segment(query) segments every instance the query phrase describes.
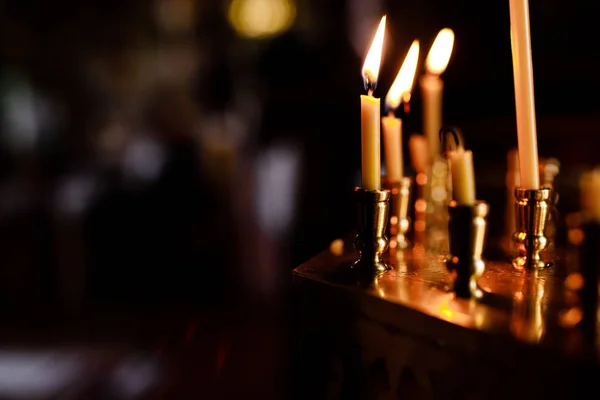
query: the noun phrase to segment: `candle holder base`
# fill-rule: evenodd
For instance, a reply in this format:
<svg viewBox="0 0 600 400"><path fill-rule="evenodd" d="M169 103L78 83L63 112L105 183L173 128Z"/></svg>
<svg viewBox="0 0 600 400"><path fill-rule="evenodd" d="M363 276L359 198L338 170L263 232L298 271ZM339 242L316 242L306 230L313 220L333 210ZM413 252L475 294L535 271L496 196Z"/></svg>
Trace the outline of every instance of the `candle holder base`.
<svg viewBox="0 0 600 400"><path fill-rule="evenodd" d="M352 265L352 269L364 275L365 274L376 276L390 269L389 265L384 261L382 256L388 247L389 241L385 234L388 221L389 205L391 194L390 190L365 190L356 186L355 191L357 206L358 222L357 233L354 243L355 248L359 251L359 258Z"/></svg>
<svg viewBox="0 0 600 400"><path fill-rule="evenodd" d="M448 224L450 254L446 261L446 266L453 276L455 293L457 297L483 299L484 291L478 286L477 280L484 274L485 264L481 258L485 239L486 227L486 217L489 211L489 205L484 202L478 202L473 206L459 205L453 200L448 206L449 219Z"/></svg>
<svg viewBox="0 0 600 400"><path fill-rule="evenodd" d="M552 189L546 188L531 190L515 188L515 220L516 230L512 236L512 240L518 250L518 255L514 258L512 263L515 268L519 270L526 269L542 269L551 267L554 263L544 261L540 255L548 246L549 242L545 232L549 217L551 208L551 202L553 198Z"/></svg>

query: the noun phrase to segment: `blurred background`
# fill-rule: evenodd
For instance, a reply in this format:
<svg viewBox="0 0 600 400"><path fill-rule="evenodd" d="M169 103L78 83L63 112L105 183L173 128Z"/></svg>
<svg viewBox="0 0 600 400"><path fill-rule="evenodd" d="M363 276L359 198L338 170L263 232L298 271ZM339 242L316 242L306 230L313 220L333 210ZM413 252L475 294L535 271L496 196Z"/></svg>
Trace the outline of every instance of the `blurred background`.
<svg viewBox="0 0 600 400"><path fill-rule="evenodd" d="M224 399L248 392L268 398L285 398L290 369L288 365L291 270L354 228L352 192L360 173L359 95L364 92L360 69L381 14L389 15L385 51L376 96L384 98L413 39L421 39L421 66L438 30L450 26L457 36L452 57L444 76L444 121L461 129L474 156L478 193L497 210L503 210L506 154L517 142L509 28L508 2L421 0L176 0L80 1L2 0L0 8L0 335L7 350L0 351L0 398L41 398L65 391L103 393L104 398L131 398L169 393L169 398L193 395ZM561 212L578 208L577 181L582 170L599 162L600 128L600 55L594 37L598 2L549 0L530 4L540 156L560 159ZM421 130L420 92L416 84L409 114L403 115L405 150L409 134ZM50 369L54 375L36 386L26 377L46 375ZM490 229L502 229L502 213L497 213Z"/></svg>

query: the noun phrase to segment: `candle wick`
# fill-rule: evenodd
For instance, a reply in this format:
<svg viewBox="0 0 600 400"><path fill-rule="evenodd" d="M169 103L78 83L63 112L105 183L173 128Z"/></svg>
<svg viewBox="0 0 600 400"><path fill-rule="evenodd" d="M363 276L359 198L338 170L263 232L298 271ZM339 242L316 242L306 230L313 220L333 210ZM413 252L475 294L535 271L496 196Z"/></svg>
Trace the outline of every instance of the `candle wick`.
<svg viewBox="0 0 600 400"><path fill-rule="evenodd" d="M370 88L368 90L368 96L371 97L373 96L373 90L374 89Z"/></svg>
<svg viewBox="0 0 600 400"><path fill-rule="evenodd" d="M393 111L394 110L389 110L388 113L388 117L392 118L396 116L395 115Z"/></svg>
<svg viewBox="0 0 600 400"><path fill-rule="evenodd" d="M408 102L406 102L403 104L404 108L404 113L407 114L410 112L410 103Z"/></svg>

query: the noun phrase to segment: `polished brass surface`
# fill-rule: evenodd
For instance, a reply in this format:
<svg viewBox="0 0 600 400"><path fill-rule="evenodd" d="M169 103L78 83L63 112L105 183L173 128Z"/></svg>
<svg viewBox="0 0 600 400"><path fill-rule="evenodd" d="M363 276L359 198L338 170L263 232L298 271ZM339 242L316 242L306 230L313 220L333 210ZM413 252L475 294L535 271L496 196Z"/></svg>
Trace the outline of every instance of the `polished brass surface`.
<svg viewBox="0 0 600 400"><path fill-rule="evenodd" d="M552 205L553 193L551 188L544 188L536 190L530 190L519 188L515 188L515 221L516 229L512 237L513 242L518 250L518 256L513 259L513 266L518 269L542 269L552 265L542 260L541 253L548 247L548 239L546 235L546 228Z"/></svg>
<svg viewBox="0 0 600 400"><path fill-rule="evenodd" d="M391 195L390 190L377 190L371 191L356 187L355 192L356 199L358 220L357 233L354 243L355 248L359 251L359 258L354 263L352 268L358 271L376 275L390 269L387 263L383 260L382 256L388 247L389 241L385 234L388 221L389 207L389 202Z"/></svg>
<svg viewBox="0 0 600 400"><path fill-rule="evenodd" d="M383 256L393 269L380 276L365 287L359 287L352 283L340 283L335 280L337 271L357 256L347 245L344 254L338 255L326 250L296 269L294 275L320 284L350 291L358 297L374 297L399 306L393 312L407 327L421 333L426 323L429 332L465 335L475 331L473 338L478 341L482 332L493 336L497 339L506 335L519 342L538 345L542 348L572 354L581 354L585 351L581 342L582 326L573 318L576 293L569 289L566 281L572 266L565 257L558 258L554 267L541 270L514 270L508 261L486 260L484 272L477 282L485 294L482 300L460 298L452 291L453 277L446 267L444 258L428 252L415 251L411 248L394 255L389 252ZM425 323L422 314L434 318ZM468 330L453 330L454 325ZM382 308L391 306L377 303Z"/></svg>
<svg viewBox="0 0 600 400"><path fill-rule="evenodd" d="M391 191L388 225L386 231L390 240L390 247L404 249L408 248L409 244L407 235L410 225L410 220L408 214L408 208L409 204L412 179L407 176L398 181L382 180L383 187Z"/></svg>
<svg viewBox="0 0 600 400"><path fill-rule="evenodd" d="M357 254L349 249L342 255L324 251L294 270L294 284L304 318L295 317L299 327L306 327L306 346L300 353L304 362L319 373L310 376L311 381L325 375L319 387L327 389L327 393L354 393L343 389L361 387L376 388L359 398L522 399L551 398L597 398L598 361L589 360L589 351L583 346L577 308L565 281L573 265L563 253L552 269L515 271L509 261L487 260L484 273L478 282L486 294L482 300L460 298L451 291L452 279L440 255L418 252L411 248L394 255L392 249L384 255L393 268L365 286L335 281L336 272ZM595 392L581 385L588 376L594 381ZM426 387L419 389L415 384L422 379ZM305 357L310 349L319 357ZM577 379L568 382L570 376Z"/></svg>
<svg viewBox="0 0 600 400"><path fill-rule="evenodd" d="M453 200L448 207L449 218L448 225L450 253L446 261L446 265L453 277L454 283L453 287L457 296L464 298L472 297L479 299L483 297L483 292L476 282L483 274L485 265L481 257L485 241L486 225L486 220L489 210L488 204L484 202L478 202L473 206L459 205Z"/></svg>

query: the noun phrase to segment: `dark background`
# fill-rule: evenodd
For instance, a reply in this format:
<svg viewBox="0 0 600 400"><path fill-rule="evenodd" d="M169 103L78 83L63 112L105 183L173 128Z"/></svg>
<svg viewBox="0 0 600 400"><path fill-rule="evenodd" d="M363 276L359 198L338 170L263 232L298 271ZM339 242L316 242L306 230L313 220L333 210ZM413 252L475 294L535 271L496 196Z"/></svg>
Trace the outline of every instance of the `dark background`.
<svg viewBox="0 0 600 400"><path fill-rule="evenodd" d="M254 39L241 36L227 20L227 0L82 1L3 0L0 4L0 304L5 342L39 347L94 342L100 351L128 348L173 355L165 364L178 366L169 391L221 398L244 392L282 398L287 380L288 328L293 317L287 308L292 269L354 228L352 193L360 169L359 96L364 91L360 73L363 57L382 13L389 15L385 51L376 96L384 97L413 39L421 39L421 66L438 30L450 26L457 36L452 57L444 76L444 122L460 127L474 155L479 197L489 201L493 210L502 210L506 152L516 145L508 2L421 0L389 1L295 0L296 18L290 29L268 38ZM579 173L599 162L600 56L597 44L597 1L532 1L530 11L540 156L557 156L562 164L558 184L564 213L578 208L577 182ZM421 131L420 94L416 84L409 114L403 115L405 145L410 133ZM501 211L491 218L492 230L501 230Z"/></svg>

